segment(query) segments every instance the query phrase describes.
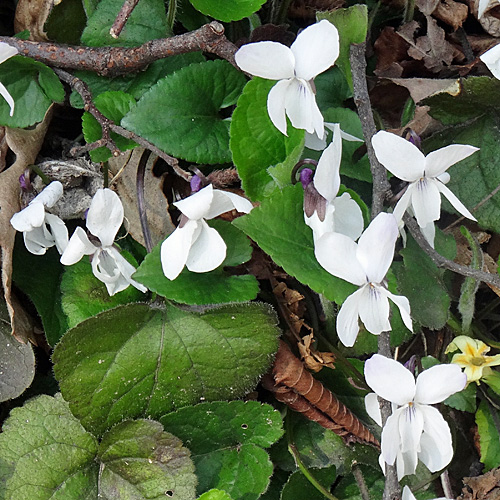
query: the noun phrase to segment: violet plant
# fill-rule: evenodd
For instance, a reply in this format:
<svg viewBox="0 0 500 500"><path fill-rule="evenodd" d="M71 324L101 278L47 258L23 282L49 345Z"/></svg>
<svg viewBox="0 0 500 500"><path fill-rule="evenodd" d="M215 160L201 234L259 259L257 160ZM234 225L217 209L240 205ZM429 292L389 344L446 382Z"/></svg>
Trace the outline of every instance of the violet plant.
<svg viewBox="0 0 500 500"><path fill-rule="evenodd" d="M379 123L394 132L374 131L363 63L348 46L365 47L370 12L365 4L331 10L285 30L286 10L273 0L193 1L186 3L140 0L132 12L124 13L121 0L83 1L77 48L67 48L58 27L51 43L3 36L0 42L0 124L30 134L46 127L55 104L83 109L81 125L85 142L71 150L102 164L102 175L75 166L31 167L37 153L26 154L11 131L6 141L18 157L0 176L0 223L5 216L5 242L1 240L7 321L17 338L36 340L36 320L52 353L54 393L48 390L13 409L0 434L0 499L165 498L212 500L291 500L297 498L435 498L451 493L450 474L459 483L474 458L488 470L500 466L498 355L485 355L499 343L486 328L494 306L484 305L489 289L478 289L480 280L500 288L498 275L484 272L485 253L473 233L479 229L500 234L496 164L499 134L493 111L484 105L483 84L494 90L498 81L488 76L464 78L464 95L426 95L426 107L444 124L419 147L402 137L408 120L417 117L414 100L408 103L397 134L393 123ZM6 341L0 359L3 373L20 374L35 359L29 344L21 355ZM34 181L39 173L53 180L21 211L19 175ZM30 386L29 376L0 380L0 400L12 399ZM472 421L465 413L473 414L480 446L464 451L461 429ZM284 366L280 336L302 360ZM496 53L493 49L480 56L496 78ZM445 226L459 222L470 251ZM23 309L13 295L18 290L34 305ZM466 265L453 262L456 253L470 256ZM25 246L13 244L15 231L22 232ZM417 353L417 370L402 365ZM336 396L349 408L335 413ZM404 243L399 237L403 221L409 233ZM151 164L138 145L155 154ZM383 29L375 16L370 31ZM486 11L486 2L479 2L480 18ZM128 148L137 150L121 164Z"/></svg>

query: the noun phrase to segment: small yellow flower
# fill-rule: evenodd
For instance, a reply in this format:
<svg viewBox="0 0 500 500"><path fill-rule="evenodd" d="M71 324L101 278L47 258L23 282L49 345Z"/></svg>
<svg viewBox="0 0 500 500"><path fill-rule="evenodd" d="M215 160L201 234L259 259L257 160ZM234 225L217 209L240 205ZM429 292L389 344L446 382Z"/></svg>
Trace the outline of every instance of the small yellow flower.
<svg viewBox="0 0 500 500"><path fill-rule="evenodd" d="M446 353L458 350L463 351L454 355L451 362L457 364L464 369L468 383L475 381L478 385L480 379L487 375L491 370L491 366L500 365L500 354L493 356L487 356L486 353L490 351L490 347L481 341L467 336L458 336L447 346Z"/></svg>

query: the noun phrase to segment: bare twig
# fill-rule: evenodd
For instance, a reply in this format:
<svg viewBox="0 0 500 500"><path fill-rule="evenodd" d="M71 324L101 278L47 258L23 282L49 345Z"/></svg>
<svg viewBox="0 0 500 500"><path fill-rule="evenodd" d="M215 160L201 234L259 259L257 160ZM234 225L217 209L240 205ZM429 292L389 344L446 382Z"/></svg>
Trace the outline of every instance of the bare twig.
<svg viewBox="0 0 500 500"><path fill-rule="evenodd" d="M140 71L156 60L179 54L199 51L203 51L215 54L236 66L234 55L237 49L224 35L224 27L215 20L195 31L171 37L149 41L138 47L129 48L119 47L95 47L73 46L43 42L34 42L11 37L0 36L0 41L18 49L19 53L44 63L52 67L76 70L84 70L94 72L100 75L109 77Z"/></svg>
<svg viewBox="0 0 500 500"><path fill-rule="evenodd" d="M466 277L470 277L494 286L498 288L500 287L500 277L497 275L492 273L486 272L466 266L461 265L442 256L430 245L421 232L417 222L407 214L403 218L405 224L413 237L422 250L427 254L438 267L444 268L455 272Z"/></svg>
<svg viewBox="0 0 500 500"><path fill-rule="evenodd" d="M191 175L179 167L177 159L167 154L159 149L153 144L134 133L114 123L103 115L93 104L91 92L85 82L65 71L60 69L54 69L58 76L80 94L84 102L84 109L92 114L101 125L103 138L95 142L79 148L73 148L72 154L83 151L89 151L104 146L108 147L112 152L114 156L118 156L121 152L116 146L110 137L110 131L114 132L124 137L133 141L154 153L172 167L175 173L185 180L189 182Z"/></svg>
<svg viewBox="0 0 500 500"><path fill-rule="evenodd" d="M440 478L444 494L447 499L451 499L455 498L452 490L449 475L448 470L446 470L441 474Z"/></svg>
<svg viewBox="0 0 500 500"><path fill-rule="evenodd" d="M110 35L114 38L118 38L122 31L131 14L136 6L140 0L125 0L110 30Z"/></svg>
<svg viewBox="0 0 500 500"><path fill-rule="evenodd" d="M354 91L354 99L358 112L360 118L370 164L373 181L373 193L371 213L372 219L374 218L382 211L385 198L390 189L390 185L387 179L386 170L377 160L372 144L371 139L376 132L376 128L371 107L366 80L365 42L361 44L352 44L350 50L350 60Z"/></svg>
<svg viewBox="0 0 500 500"><path fill-rule="evenodd" d="M365 55L366 43L352 44L350 48L350 59L354 93L354 99L360 118L373 180L371 216L373 220L382 211L385 199L390 191L390 187L385 168L381 165L376 157L371 140L376 131L366 80L366 62ZM397 477L396 466L386 465L386 479L383 500L392 500L400 498L401 491ZM378 338L378 353L384 356L391 358L390 337L390 332L382 332ZM379 398L383 426L392 412L389 402Z"/></svg>
<svg viewBox="0 0 500 500"><path fill-rule="evenodd" d="M354 463L352 467L352 471L360 492L362 500L370 500L370 495L362 472L360 467L358 463Z"/></svg>

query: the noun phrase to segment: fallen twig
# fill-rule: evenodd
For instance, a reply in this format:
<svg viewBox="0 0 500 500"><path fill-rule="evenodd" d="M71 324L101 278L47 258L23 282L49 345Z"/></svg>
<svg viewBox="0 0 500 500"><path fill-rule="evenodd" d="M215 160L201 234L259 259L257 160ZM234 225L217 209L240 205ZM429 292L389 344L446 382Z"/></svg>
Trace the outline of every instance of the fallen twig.
<svg viewBox="0 0 500 500"><path fill-rule="evenodd" d="M125 0L110 30L110 35L114 38L118 38L122 31L131 14L136 6L140 0Z"/></svg>
<svg viewBox="0 0 500 500"><path fill-rule="evenodd" d="M108 147L114 156L118 156L121 152L116 146L110 135L110 130L124 137L133 141L154 153L172 167L176 174L185 180L189 182L191 175L179 167L177 159L167 154L159 149L153 144L134 133L114 123L103 115L95 106L92 101L92 96L88 87L82 80L61 69L55 69L56 74L64 81L80 94L84 102L84 109L93 115L102 127L102 139L79 148L73 148L72 154L83 151L89 151L104 146Z"/></svg>
<svg viewBox="0 0 500 500"><path fill-rule="evenodd" d="M179 54L200 51L208 52L219 56L235 66L234 55L237 49L224 35L224 27L215 20L195 31L171 37L149 41L138 47L129 48L121 47L96 47L74 46L44 42L27 41L12 37L0 36L0 41L4 42L17 49L21 54L56 68L91 71L103 76L111 77L136 72L143 69L156 60Z"/></svg>

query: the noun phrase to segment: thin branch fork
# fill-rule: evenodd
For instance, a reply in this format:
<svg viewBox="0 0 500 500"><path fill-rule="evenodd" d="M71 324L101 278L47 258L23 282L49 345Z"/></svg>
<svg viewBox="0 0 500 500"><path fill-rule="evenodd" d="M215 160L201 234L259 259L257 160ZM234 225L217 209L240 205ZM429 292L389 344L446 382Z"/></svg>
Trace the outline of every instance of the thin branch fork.
<svg viewBox="0 0 500 500"><path fill-rule="evenodd" d="M444 268L455 272L466 277L471 277L479 281L486 283L500 289L500 277L496 274L491 273L461 265L440 255L429 243L422 234L416 221L406 213L403 218L404 223L419 246L432 260L438 267Z"/></svg>
<svg viewBox="0 0 500 500"><path fill-rule="evenodd" d="M72 46L47 42L37 42L22 40L11 37L0 36L0 42L4 42L17 49L21 54L56 68L91 71L103 76L111 77L136 72L145 68L154 61L171 56L191 52L202 51L215 54L236 66L234 55L238 48L224 36L224 27L215 20L195 31L171 37L149 41L138 47L129 48L123 47L94 47Z"/></svg>
<svg viewBox="0 0 500 500"><path fill-rule="evenodd" d="M179 167L178 160L162 151L153 144L143 138L132 132L127 130L120 126L115 124L101 113L96 107L92 101L92 96L87 84L80 79L61 69L54 70L61 80L69 84L71 88L77 91L84 101L84 109L94 116L101 126L102 130L102 138L94 143L81 147L80 151L88 151L100 147L105 146L109 148L114 156L118 156L121 152L109 135L111 131L128 139L132 140L155 154L171 166L177 175L189 182L191 175Z"/></svg>

